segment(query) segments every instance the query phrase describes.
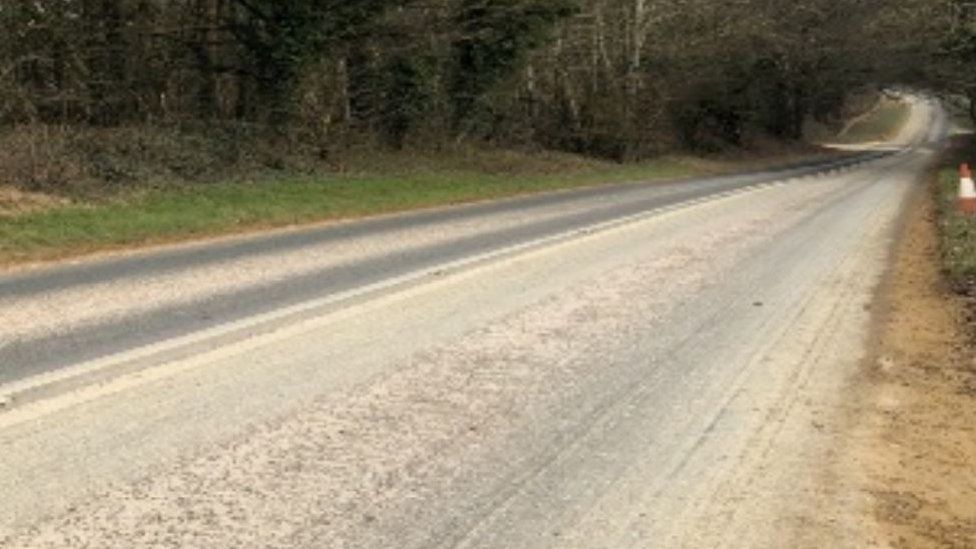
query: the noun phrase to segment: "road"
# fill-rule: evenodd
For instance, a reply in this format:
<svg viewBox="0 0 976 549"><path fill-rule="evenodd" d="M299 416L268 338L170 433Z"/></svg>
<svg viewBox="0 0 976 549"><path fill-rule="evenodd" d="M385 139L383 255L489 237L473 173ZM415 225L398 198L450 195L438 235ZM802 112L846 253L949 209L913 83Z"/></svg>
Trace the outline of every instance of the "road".
<svg viewBox="0 0 976 549"><path fill-rule="evenodd" d="M885 269L894 230L945 126L945 117L933 103L918 100L907 128L885 155L863 156L828 170L816 167L661 185L631 185L542 196L132 254L9 274L0 279L0 319L5 327L0 355L0 395L9 395L0 430L0 547L685 547L868 546L872 533L852 517L869 502L824 477L821 462L837 448L822 426L844 405L844 390L866 352L874 292ZM852 510L818 526L816 508L827 499Z"/></svg>

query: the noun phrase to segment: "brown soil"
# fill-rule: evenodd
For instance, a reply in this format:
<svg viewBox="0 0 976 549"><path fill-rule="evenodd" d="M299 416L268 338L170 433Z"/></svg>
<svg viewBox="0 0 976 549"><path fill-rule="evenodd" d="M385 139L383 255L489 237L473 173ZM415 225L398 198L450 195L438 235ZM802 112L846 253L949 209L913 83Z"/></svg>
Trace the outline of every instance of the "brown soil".
<svg viewBox="0 0 976 549"><path fill-rule="evenodd" d="M852 459L861 466L867 491L874 497L874 519L880 527L878 534L882 545L899 548L976 548L976 364L967 326L966 304L947 290L940 272L933 202L929 194L920 189L896 247L894 264L880 295L875 354L864 374L851 423L855 432Z"/></svg>

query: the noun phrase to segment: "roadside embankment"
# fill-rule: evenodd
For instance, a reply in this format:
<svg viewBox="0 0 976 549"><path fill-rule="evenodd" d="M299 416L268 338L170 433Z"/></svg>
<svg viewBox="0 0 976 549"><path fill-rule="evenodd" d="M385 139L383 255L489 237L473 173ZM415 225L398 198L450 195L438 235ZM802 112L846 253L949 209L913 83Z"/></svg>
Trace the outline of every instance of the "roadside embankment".
<svg viewBox="0 0 976 549"><path fill-rule="evenodd" d="M872 110L850 121L837 138L839 142L847 144L860 143L893 139L905 124L911 114L911 108L905 101L882 96Z"/></svg>
<svg viewBox="0 0 976 549"><path fill-rule="evenodd" d="M965 162L972 165L976 158L976 140L969 134L954 139L938 174L935 189L936 213L938 219L941 257L948 283L956 293L976 298L976 219L959 212L957 208L959 185L958 165Z"/></svg>

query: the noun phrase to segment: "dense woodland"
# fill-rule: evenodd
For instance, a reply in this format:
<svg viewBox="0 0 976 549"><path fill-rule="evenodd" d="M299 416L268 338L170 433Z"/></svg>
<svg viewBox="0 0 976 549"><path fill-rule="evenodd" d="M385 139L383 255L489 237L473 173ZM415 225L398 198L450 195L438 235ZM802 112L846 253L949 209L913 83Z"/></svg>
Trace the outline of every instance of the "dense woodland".
<svg viewBox="0 0 976 549"><path fill-rule="evenodd" d="M553 149L623 160L680 148L708 150L745 145L758 136L790 140L801 139L805 122L839 120L852 94L896 82L976 97L976 32L976 9L960 0L253 0L2 0L0 7L0 124L6 132L63 129L157 128L200 136L214 131L249 139L262 135L297 143L325 158L352 143L397 148L468 142Z"/></svg>

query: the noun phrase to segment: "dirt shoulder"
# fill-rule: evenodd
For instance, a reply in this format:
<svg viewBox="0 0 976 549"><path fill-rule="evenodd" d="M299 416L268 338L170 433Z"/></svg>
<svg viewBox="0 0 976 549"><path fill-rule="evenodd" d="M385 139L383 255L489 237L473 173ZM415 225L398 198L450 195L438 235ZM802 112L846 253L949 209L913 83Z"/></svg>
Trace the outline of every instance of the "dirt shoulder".
<svg viewBox="0 0 976 549"><path fill-rule="evenodd" d="M850 458L859 465L863 487L873 498L873 518L879 529L877 535L880 546L902 548L976 548L976 361L968 329L970 304L949 290L942 274L935 205L932 194L920 188L896 245L893 265L879 297L874 351L855 392L856 404L850 411L851 439Z"/></svg>

